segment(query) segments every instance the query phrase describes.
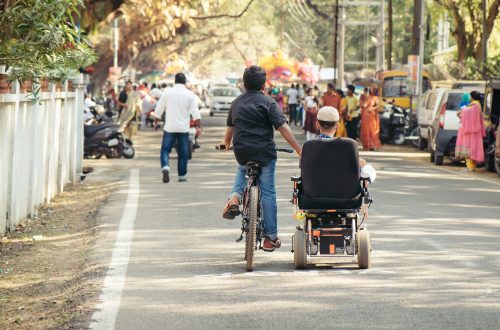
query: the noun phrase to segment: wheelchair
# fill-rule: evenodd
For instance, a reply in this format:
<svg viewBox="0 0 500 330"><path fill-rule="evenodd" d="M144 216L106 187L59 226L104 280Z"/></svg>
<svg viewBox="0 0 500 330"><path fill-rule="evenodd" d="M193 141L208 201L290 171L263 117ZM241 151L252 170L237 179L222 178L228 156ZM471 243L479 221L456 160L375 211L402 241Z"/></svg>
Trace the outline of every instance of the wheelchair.
<svg viewBox="0 0 500 330"><path fill-rule="evenodd" d="M356 141L346 138L335 138L331 139L317 139L308 141L303 145L301 160L301 177L292 177L293 188L294 219L299 221L292 239L292 249L295 269L303 269L309 264L323 264L356 262L361 269L369 268L371 248L370 234L365 223L372 200L368 188L371 179L360 178L358 147Z"/></svg>

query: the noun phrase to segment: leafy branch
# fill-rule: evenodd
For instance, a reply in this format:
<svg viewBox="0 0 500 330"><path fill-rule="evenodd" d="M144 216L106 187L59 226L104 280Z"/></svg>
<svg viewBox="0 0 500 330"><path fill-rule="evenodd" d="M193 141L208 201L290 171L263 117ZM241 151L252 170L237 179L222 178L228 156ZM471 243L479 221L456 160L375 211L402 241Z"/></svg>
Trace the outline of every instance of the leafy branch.
<svg viewBox="0 0 500 330"><path fill-rule="evenodd" d="M9 79L21 81L30 80L37 84L43 79L55 82L59 82L67 79L77 72L78 68L91 64L96 58L95 54L75 23L79 10L84 4L82 0L48 0L44 1L30 0L12 0L2 4L4 8L0 12L0 65L10 69Z"/></svg>

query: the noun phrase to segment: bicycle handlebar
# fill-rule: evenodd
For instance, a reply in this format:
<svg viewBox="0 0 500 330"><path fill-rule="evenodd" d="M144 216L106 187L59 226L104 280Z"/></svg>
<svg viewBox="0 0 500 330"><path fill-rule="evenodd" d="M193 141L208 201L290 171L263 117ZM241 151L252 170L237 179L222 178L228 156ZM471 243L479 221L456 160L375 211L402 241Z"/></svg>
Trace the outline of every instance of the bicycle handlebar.
<svg viewBox="0 0 500 330"><path fill-rule="evenodd" d="M276 151L278 152L293 153L294 153L294 149L290 148L276 147ZM216 146L215 145L215 149L219 151L229 150L233 150L233 147L231 147L228 149L226 149L226 146L221 144L222 145Z"/></svg>
<svg viewBox="0 0 500 330"><path fill-rule="evenodd" d="M294 153L294 149L290 148L286 148L278 147L276 149L277 152L293 153Z"/></svg>

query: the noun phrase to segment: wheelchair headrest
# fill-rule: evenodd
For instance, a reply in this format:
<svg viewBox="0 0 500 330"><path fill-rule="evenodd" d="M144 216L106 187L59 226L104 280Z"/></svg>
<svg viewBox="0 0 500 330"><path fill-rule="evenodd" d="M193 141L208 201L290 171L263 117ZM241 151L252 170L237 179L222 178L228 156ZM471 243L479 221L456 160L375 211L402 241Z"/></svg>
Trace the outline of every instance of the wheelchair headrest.
<svg viewBox="0 0 500 330"><path fill-rule="evenodd" d="M301 162L302 192L312 198L350 198L360 193L360 176L358 146L354 140L347 138L333 138L331 139L316 139L308 141L304 144L302 151Z"/></svg>

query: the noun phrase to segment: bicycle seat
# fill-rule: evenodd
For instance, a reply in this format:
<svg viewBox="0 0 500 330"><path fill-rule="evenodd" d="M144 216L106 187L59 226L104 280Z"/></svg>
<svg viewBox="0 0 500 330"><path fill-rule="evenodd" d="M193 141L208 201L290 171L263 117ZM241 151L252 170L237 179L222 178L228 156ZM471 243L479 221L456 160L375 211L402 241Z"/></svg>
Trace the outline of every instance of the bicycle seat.
<svg viewBox="0 0 500 330"><path fill-rule="evenodd" d="M261 173L261 165L259 162L251 161L246 164L247 170L247 175L250 176L259 176Z"/></svg>

